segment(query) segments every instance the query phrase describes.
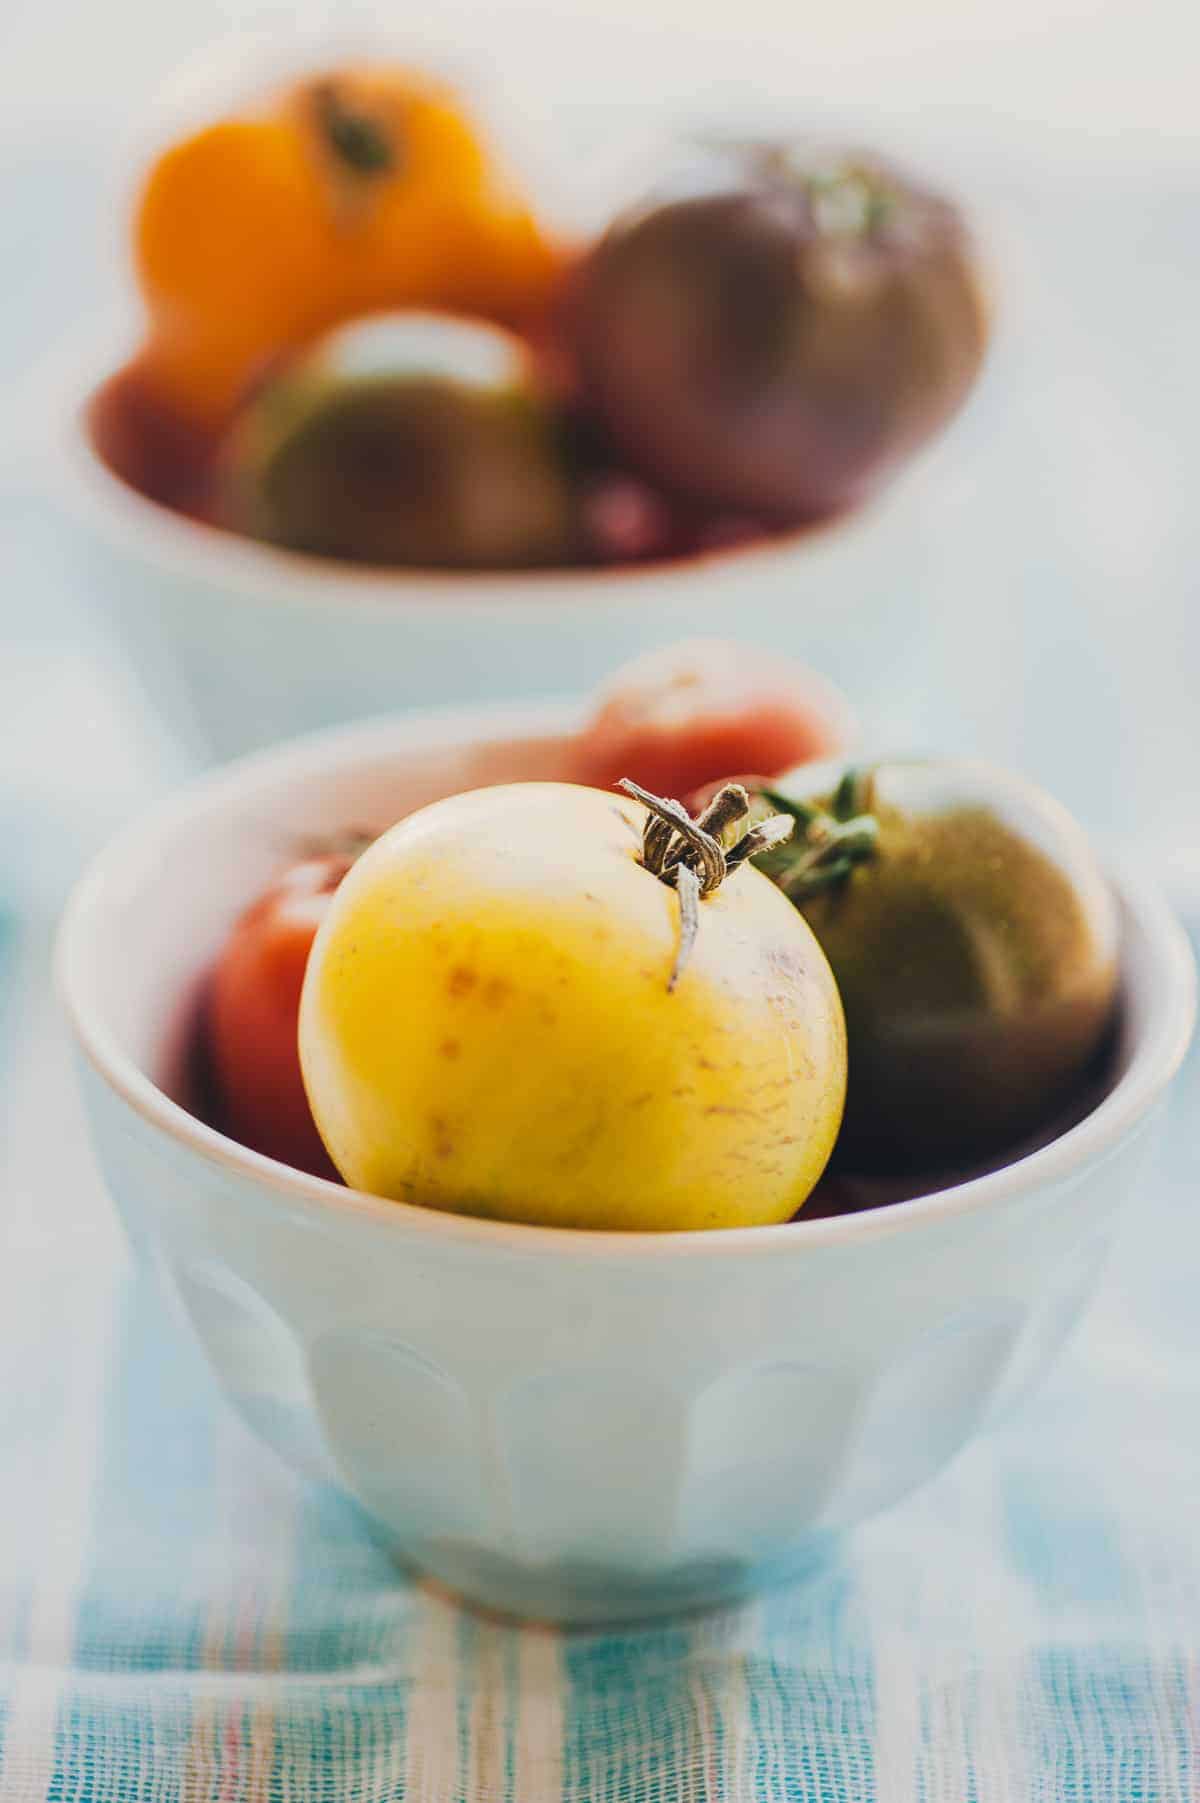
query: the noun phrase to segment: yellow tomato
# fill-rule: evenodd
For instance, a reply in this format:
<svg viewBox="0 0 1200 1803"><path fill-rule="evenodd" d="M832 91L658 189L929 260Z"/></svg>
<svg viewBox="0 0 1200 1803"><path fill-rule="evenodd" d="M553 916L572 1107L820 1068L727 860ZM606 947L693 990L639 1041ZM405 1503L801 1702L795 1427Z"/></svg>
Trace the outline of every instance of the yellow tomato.
<svg viewBox="0 0 1200 1803"><path fill-rule="evenodd" d="M460 794L400 822L365 854L342 883L312 949L301 1002L300 1049L306 1087L321 1135L346 1181L374 1194L463 1213L562 1226L662 1230L737 1226L784 1221L804 1202L826 1163L840 1123L846 1080L845 1026L833 975L802 917L769 880L751 867L740 868L699 905L699 932L676 986L669 985L680 942L680 896L641 863L642 806L609 793L561 784L524 784Z"/></svg>
<svg viewBox="0 0 1200 1803"><path fill-rule="evenodd" d="M543 308L561 272L562 259L450 90L407 69L349 67L298 83L254 113L215 122L169 147L148 172L134 220L135 262L151 326L142 364L158 398L187 420L211 429L224 423L250 383L278 356L335 323L375 310L408 306L462 309L511 324Z"/></svg>

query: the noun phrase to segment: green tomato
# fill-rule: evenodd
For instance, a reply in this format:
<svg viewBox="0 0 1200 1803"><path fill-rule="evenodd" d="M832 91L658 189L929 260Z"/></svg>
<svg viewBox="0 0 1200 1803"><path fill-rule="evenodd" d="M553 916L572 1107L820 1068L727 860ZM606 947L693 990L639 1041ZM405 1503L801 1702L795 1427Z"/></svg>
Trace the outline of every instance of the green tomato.
<svg viewBox="0 0 1200 1803"><path fill-rule="evenodd" d="M786 802L800 817L797 839L759 860L807 918L834 971L845 1009L849 1054L848 1098L839 1158L845 1168L869 1171L951 1168L1017 1144L1051 1120L1101 1050L1114 1018L1118 976L1118 922L1110 891L1083 830L1056 801L1015 775L977 761L934 760L886 761L850 774L827 764L806 766L762 790L761 810Z"/></svg>
<svg viewBox="0 0 1200 1803"><path fill-rule="evenodd" d="M534 385L524 350L513 337L495 328L416 313L368 319L340 329L266 383L236 422L223 458L224 518L234 528L297 551L380 565L499 569L570 562L575 511L554 415Z"/></svg>

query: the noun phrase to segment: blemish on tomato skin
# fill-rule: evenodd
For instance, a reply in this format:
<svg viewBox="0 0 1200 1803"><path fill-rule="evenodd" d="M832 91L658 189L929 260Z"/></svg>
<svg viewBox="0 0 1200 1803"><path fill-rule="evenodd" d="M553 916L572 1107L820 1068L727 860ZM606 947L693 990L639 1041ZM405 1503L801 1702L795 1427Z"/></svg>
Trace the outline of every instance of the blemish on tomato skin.
<svg viewBox="0 0 1200 1803"><path fill-rule="evenodd" d="M437 1114L430 1114L429 1123L433 1137L433 1151L436 1158L443 1161L451 1156L454 1149L447 1121L444 1116Z"/></svg>
<svg viewBox="0 0 1200 1803"><path fill-rule="evenodd" d="M446 988L451 996L463 996L471 992L478 984L478 973L469 967L461 964L452 967L447 976Z"/></svg>
<svg viewBox="0 0 1200 1803"><path fill-rule="evenodd" d="M788 986L803 985L809 976L805 961L791 945L775 945L766 947L765 960L770 977Z"/></svg>
<svg viewBox="0 0 1200 1803"><path fill-rule="evenodd" d="M448 1060L456 1060L461 1054L461 1044L457 1039L447 1038L440 1043L439 1048L440 1055Z"/></svg>
<svg viewBox="0 0 1200 1803"><path fill-rule="evenodd" d="M512 993L512 984L500 977L494 977L487 982L483 994L483 1000L486 1006L495 1009L500 1008L507 1000Z"/></svg>

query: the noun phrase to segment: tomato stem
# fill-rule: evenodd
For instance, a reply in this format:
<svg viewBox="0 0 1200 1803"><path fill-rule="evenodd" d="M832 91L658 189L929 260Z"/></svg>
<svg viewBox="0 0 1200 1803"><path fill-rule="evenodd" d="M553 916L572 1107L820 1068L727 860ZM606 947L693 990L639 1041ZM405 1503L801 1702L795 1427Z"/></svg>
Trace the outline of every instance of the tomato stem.
<svg viewBox="0 0 1200 1803"><path fill-rule="evenodd" d="M781 792L766 788L758 792L762 801L791 815L801 827L796 843L769 873L790 900L798 905L818 894L840 886L857 866L873 858L878 852L879 823L874 813L874 777L871 769L847 768L837 785L826 809L807 802L793 801Z"/></svg>
<svg viewBox="0 0 1200 1803"><path fill-rule="evenodd" d="M792 834L795 822L789 813L778 814L753 826L727 853L718 836L750 813L750 797L740 784L727 784L718 791L698 819L693 819L680 802L652 794L630 779L622 779L618 786L648 809L642 844L642 865L661 881L676 889L680 905L680 940L667 988L673 992L688 962L699 928L699 902L712 894L731 873L755 855L780 844Z"/></svg>
<svg viewBox="0 0 1200 1803"><path fill-rule="evenodd" d="M374 176L391 173L397 162L395 142L385 125L365 110L348 104L334 81L326 80L314 85L312 97L325 143L336 158L356 175Z"/></svg>

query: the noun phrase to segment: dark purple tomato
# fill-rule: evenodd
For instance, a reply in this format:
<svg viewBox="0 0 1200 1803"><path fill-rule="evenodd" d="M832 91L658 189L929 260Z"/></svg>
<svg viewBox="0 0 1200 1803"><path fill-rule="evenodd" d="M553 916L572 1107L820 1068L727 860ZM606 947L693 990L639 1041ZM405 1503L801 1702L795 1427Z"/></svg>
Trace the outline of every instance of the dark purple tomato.
<svg viewBox="0 0 1200 1803"><path fill-rule="evenodd" d="M986 341L986 318L974 256L962 219L951 203L875 157L820 146L733 145L719 151L678 197L650 201L617 220L578 270L568 328L583 394L632 468L699 503L779 523L826 516L859 502L957 410L979 369Z"/></svg>

